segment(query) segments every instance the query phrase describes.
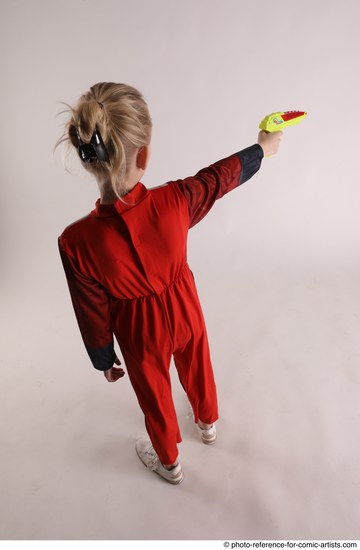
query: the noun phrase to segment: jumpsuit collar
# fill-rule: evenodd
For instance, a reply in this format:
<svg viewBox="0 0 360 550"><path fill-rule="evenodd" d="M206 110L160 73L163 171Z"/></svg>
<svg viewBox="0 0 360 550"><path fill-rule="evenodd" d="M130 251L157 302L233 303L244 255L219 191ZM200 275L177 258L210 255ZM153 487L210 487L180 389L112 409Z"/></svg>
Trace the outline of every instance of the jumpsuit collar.
<svg viewBox="0 0 360 550"><path fill-rule="evenodd" d="M123 201L119 199L111 204L100 204L100 198L98 198L95 204L95 208L91 213L97 217L109 217L114 216L117 214L121 214L132 208L147 197L149 193L148 189L139 181L130 192L123 197Z"/></svg>

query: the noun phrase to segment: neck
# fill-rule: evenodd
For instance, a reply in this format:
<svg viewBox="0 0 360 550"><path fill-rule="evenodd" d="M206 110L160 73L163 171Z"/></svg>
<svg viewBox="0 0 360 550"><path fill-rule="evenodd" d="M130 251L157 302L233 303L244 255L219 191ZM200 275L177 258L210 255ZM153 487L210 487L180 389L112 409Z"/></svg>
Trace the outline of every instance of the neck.
<svg viewBox="0 0 360 550"><path fill-rule="evenodd" d="M100 188L99 186L100 194L100 203L103 204L111 204L115 202L118 198L112 189L113 188L108 189Z"/></svg>
<svg viewBox="0 0 360 550"><path fill-rule="evenodd" d="M120 199L119 198L115 193L110 183L102 183L98 182L100 194L100 203L103 204L112 204L116 201ZM126 192L125 194L129 192L135 186L137 182L132 185L128 185L126 188Z"/></svg>
<svg viewBox="0 0 360 550"><path fill-rule="evenodd" d="M119 198L115 193L110 182L108 181L102 181L98 179L97 181L98 183L100 195L100 204L111 204L118 200ZM131 182L126 180L125 185L126 193L132 190L139 181L135 181Z"/></svg>

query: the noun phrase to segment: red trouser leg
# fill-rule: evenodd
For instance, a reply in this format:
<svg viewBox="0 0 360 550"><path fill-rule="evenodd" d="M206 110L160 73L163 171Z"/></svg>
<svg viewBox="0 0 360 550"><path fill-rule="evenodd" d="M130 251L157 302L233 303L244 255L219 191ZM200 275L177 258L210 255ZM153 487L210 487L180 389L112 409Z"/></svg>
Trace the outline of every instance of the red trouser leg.
<svg viewBox="0 0 360 550"><path fill-rule="evenodd" d="M117 300L112 305L112 320L114 331L123 355L129 377L144 415L146 427L153 446L161 462L166 465L175 463L178 455L177 443L182 442L171 392L171 383L169 371L173 346L162 304L160 297L156 295L151 296L134 300Z"/></svg>
<svg viewBox="0 0 360 550"><path fill-rule="evenodd" d="M186 392L194 413L195 422L201 421L207 424L215 422L218 418L217 394L211 360L206 328L192 272L187 267L178 283L171 288L170 295L169 309L173 323L174 337L174 359L180 380Z"/></svg>
<svg viewBox="0 0 360 550"><path fill-rule="evenodd" d="M171 391L171 383L169 371L170 361L170 356L165 357L161 357L161 350L156 358L147 356L141 363L134 362L132 358L124 356L130 380L135 391L140 406L144 414L146 427L149 436L155 450L162 464L169 465L175 463L178 455L177 443L181 443L181 437Z"/></svg>
<svg viewBox="0 0 360 550"><path fill-rule="evenodd" d="M174 359L180 380L186 392L194 413L196 423L200 420L207 424L213 424L218 418L217 394L213 371L211 363L209 347L205 327L204 330L197 338L194 334L183 349L174 353Z"/></svg>

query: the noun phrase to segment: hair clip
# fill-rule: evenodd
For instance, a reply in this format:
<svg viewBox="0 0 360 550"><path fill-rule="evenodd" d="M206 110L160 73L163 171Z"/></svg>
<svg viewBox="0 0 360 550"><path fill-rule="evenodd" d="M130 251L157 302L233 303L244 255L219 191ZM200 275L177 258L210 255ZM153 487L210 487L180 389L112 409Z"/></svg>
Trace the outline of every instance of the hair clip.
<svg viewBox="0 0 360 550"><path fill-rule="evenodd" d="M81 138L77 126L75 129L77 136L79 144L78 151L80 157L82 161L86 163L90 163L100 161L109 162L109 157L97 125L91 138L90 143L84 143Z"/></svg>

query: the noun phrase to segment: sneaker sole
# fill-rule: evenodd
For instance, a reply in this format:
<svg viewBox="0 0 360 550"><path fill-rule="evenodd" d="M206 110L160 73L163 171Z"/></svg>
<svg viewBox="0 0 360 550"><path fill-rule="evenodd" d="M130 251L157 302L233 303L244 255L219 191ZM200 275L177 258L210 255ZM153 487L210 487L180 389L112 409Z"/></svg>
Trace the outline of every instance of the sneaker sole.
<svg viewBox="0 0 360 550"><path fill-rule="evenodd" d="M216 440L216 437L210 440L207 440L203 438L201 438L202 442L206 445L211 445L215 444Z"/></svg>
<svg viewBox="0 0 360 550"><path fill-rule="evenodd" d="M207 445L213 445L216 441L217 437L217 433L215 431L215 433L210 439L210 437L208 438L204 437L204 436L200 427L196 424L197 429L199 434L201 438L202 443L206 444Z"/></svg>
<svg viewBox="0 0 360 550"><path fill-rule="evenodd" d="M155 470L154 471L160 478L169 483L173 485L177 485L181 483L183 481L184 477L184 473L182 471L177 478L175 478L172 480L162 476L160 473Z"/></svg>

